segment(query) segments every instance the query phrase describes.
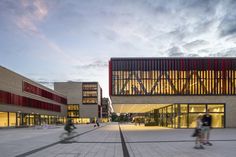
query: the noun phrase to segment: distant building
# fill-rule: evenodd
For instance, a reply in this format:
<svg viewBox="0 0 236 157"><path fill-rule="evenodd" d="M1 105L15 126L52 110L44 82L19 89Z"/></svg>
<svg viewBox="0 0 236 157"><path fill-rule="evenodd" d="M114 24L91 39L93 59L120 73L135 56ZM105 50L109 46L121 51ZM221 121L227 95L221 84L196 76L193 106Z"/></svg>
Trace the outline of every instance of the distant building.
<svg viewBox="0 0 236 157"><path fill-rule="evenodd" d="M102 122L109 122L111 117L111 106L109 98L102 98Z"/></svg>
<svg viewBox="0 0 236 157"><path fill-rule="evenodd" d="M45 124L51 124L64 123L66 119L67 111L67 101L66 96L62 95L62 94L50 89L35 82L25 77L5 68L0 65L0 127L14 127L31 126Z"/></svg>
<svg viewBox="0 0 236 157"><path fill-rule="evenodd" d="M68 111L68 115L67 117L72 119L74 123L89 123L93 122L97 119L101 118L101 108L102 90L98 82L55 82L54 84L54 88L55 90L60 92L67 96Z"/></svg>

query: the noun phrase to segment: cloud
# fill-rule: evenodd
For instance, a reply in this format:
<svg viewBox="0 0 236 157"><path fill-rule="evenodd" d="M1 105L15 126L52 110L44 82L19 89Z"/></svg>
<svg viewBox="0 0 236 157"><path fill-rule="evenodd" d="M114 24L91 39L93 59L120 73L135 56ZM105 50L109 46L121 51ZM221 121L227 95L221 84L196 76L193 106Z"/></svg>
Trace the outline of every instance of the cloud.
<svg viewBox="0 0 236 157"><path fill-rule="evenodd" d="M0 2L1 7L0 8L4 8L5 14L8 13L10 14L10 18L17 27L22 32L27 35L33 40L36 39L40 39L42 44L47 46L47 47L51 49L45 54L39 54L42 56L39 58L48 58L49 54L52 54L56 57L53 57L59 61L68 63L68 61L72 64L76 64L78 61L78 59L65 52L62 47L61 47L54 41L49 38L43 31L40 26L44 23L47 16L49 15L51 6L49 4L50 2L43 0L20 0L18 1L8 1Z"/></svg>
<svg viewBox="0 0 236 157"><path fill-rule="evenodd" d="M97 68L95 69L106 68L108 67L108 62L103 60L94 60L93 62L82 65L80 65L76 66L76 69L86 69L84 70L92 69Z"/></svg>
<svg viewBox="0 0 236 157"><path fill-rule="evenodd" d="M222 21L220 25L219 24L220 33L220 37L224 37L234 35L236 34L236 15L232 15L232 16L227 15Z"/></svg>
<svg viewBox="0 0 236 157"><path fill-rule="evenodd" d="M222 19L218 27L219 31L219 33L220 37L224 37L228 36L235 35L236 31L236 14L235 10L236 6L236 1L232 0L229 0L225 2L222 7L224 7L224 16L223 14Z"/></svg>
<svg viewBox="0 0 236 157"><path fill-rule="evenodd" d="M228 49L222 50L219 52L215 53L211 53L210 56L219 57L236 57L236 47L232 47L234 48L230 48Z"/></svg>
<svg viewBox="0 0 236 157"><path fill-rule="evenodd" d="M165 53L166 53L168 57L199 57L199 54L195 53L190 51L191 52L186 52L180 49L182 48L175 46L165 51Z"/></svg>
<svg viewBox="0 0 236 157"><path fill-rule="evenodd" d="M23 31L29 32L34 34L38 34L39 32L36 26L31 20L31 19L28 18L24 16L22 17L20 17L16 19L16 23L19 28Z"/></svg>
<svg viewBox="0 0 236 157"><path fill-rule="evenodd" d="M196 40L191 42L190 42L182 46L184 47L184 48L188 50L193 50L191 49L197 48L208 45L210 43L208 41L202 40Z"/></svg>
<svg viewBox="0 0 236 157"><path fill-rule="evenodd" d="M21 6L21 8L17 8L21 10L21 14L17 15L15 15L16 17L16 25L23 31L25 31L29 33L38 34L40 33L37 27L38 24L46 17L48 13L48 9L44 1L40 0L36 0L32 1L28 0L21 0L21 3L17 5Z"/></svg>
<svg viewBox="0 0 236 157"><path fill-rule="evenodd" d="M174 57L178 56L181 57L185 56L185 53L183 52L181 52L180 48L175 46L171 48L166 51L167 55L170 57Z"/></svg>

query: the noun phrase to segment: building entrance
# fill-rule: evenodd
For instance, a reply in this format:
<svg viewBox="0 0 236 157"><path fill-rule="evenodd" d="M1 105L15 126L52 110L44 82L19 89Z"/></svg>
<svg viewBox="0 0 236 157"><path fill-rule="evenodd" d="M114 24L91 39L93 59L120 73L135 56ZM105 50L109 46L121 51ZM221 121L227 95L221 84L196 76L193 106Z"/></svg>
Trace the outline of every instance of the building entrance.
<svg viewBox="0 0 236 157"><path fill-rule="evenodd" d="M210 115L212 116L212 127L217 128L224 128L225 126L225 104L206 104L202 103L200 104L174 104L160 108L152 110L152 111L146 113L145 118L145 124L148 125L156 125L165 127L176 128L192 128L196 127L196 119L198 115L204 115L208 109Z"/></svg>

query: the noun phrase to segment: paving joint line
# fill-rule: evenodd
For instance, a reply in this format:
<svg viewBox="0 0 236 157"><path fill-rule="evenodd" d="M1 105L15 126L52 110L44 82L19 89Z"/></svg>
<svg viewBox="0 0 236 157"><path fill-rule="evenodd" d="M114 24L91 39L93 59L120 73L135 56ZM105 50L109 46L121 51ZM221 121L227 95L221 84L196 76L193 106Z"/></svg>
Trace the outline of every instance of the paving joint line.
<svg viewBox="0 0 236 157"><path fill-rule="evenodd" d="M127 146L126 147L126 143L121 129L120 125L119 123L119 128L121 140L122 148L123 152L123 156L126 157L130 157Z"/></svg>
<svg viewBox="0 0 236 157"><path fill-rule="evenodd" d="M167 140L169 141L163 140L159 140L161 141L135 141L125 142L128 143L165 143L180 142L195 142L195 140ZM208 141L221 142L236 142L236 139L231 139L233 140L210 140Z"/></svg>
<svg viewBox="0 0 236 157"><path fill-rule="evenodd" d="M39 148L37 148L33 150L26 152L22 154L17 155L14 157L25 157L32 154L36 153L40 151L56 145L58 144L62 144L63 142L66 143L66 141L70 140L74 138L85 134L96 130L103 127L107 126L108 125L103 125L105 126L98 127L94 129L89 130L84 132L71 137L66 139L55 142L51 144L49 144L45 146L43 146Z"/></svg>
<svg viewBox="0 0 236 157"><path fill-rule="evenodd" d="M130 144L135 143L165 143L180 142L195 142L195 140L172 140L168 141L132 141L128 142L128 141L124 143L132 143ZM123 143L121 142L112 142L96 141L70 141L67 143L92 143L107 144L114 144ZM211 140L209 141L220 142L236 142L236 139L232 139L234 140Z"/></svg>

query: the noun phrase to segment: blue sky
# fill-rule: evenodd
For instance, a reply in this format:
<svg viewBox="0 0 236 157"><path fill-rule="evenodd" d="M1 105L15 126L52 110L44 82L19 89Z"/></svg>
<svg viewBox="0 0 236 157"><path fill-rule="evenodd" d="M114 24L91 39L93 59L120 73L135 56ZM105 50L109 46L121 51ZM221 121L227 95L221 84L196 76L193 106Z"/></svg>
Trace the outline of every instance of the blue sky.
<svg viewBox="0 0 236 157"><path fill-rule="evenodd" d="M236 1L232 0L177 0L173 1L159 0L0 0L0 65L12 70L47 86L52 87L52 82L57 81L98 81L103 89L104 96L108 96L108 60L112 57L187 57L224 56L229 57L236 56Z"/></svg>

